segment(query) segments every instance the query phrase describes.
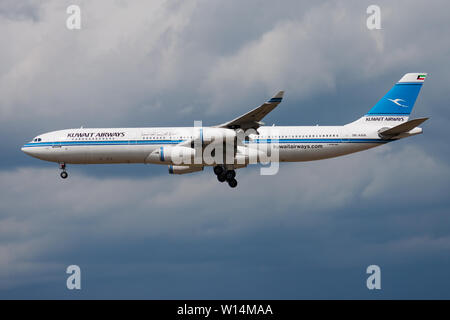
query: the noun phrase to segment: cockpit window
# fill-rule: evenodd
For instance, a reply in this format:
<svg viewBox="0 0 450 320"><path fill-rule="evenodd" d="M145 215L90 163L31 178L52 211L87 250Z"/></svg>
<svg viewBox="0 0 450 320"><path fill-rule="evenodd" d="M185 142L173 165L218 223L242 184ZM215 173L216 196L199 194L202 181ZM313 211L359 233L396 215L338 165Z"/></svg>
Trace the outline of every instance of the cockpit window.
<svg viewBox="0 0 450 320"><path fill-rule="evenodd" d="M43 139L39 138L35 138L34 140L33 138L33 142L39 142Z"/></svg>

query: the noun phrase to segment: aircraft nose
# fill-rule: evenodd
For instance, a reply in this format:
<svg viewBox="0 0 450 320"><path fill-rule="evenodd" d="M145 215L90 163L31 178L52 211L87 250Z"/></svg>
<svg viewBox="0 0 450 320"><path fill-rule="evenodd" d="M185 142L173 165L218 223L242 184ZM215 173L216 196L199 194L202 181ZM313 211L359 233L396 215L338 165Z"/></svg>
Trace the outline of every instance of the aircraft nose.
<svg viewBox="0 0 450 320"><path fill-rule="evenodd" d="M24 145L21 149L21 151L28 155L32 156L33 155L32 151L30 147L26 147Z"/></svg>

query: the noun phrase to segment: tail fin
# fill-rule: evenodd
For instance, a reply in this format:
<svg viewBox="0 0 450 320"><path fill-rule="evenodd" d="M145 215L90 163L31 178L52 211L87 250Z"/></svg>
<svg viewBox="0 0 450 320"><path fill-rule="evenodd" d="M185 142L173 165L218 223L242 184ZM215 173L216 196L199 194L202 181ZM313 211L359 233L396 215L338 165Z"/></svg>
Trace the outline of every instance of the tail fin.
<svg viewBox="0 0 450 320"><path fill-rule="evenodd" d="M368 124L371 120L384 122L397 121L407 121L412 110L416 100L427 74L428 73L408 73L403 76L391 89L384 97L376 103L365 116L355 122L365 121Z"/></svg>

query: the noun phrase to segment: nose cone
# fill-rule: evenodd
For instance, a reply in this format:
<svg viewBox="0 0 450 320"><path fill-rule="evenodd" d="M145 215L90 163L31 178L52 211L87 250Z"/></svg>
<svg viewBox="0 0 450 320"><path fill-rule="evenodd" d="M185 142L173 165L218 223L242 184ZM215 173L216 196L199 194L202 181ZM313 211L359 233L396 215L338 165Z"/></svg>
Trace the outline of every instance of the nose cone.
<svg viewBox="0 0 450 320"><path fill-rule="evenodd" d="M33 147L22 146L21 151L30 156L31 156L35 157L36 155L36 150L33 150Z"/></svg>

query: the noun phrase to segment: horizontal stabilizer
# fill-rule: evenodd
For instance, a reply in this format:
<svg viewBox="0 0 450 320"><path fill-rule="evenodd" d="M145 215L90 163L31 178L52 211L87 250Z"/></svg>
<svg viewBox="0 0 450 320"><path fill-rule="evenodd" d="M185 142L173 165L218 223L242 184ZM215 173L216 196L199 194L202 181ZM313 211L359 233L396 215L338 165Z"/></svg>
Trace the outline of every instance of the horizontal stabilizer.
<svg viewBox="0 0 450 320"><path fill-rule="evenodd" d="M424 122L430 118L420 118L411 120L391 128L384 130L383 129L379 131L379 134L386 137L390 137L393 136L410 131Z"/></svg>

